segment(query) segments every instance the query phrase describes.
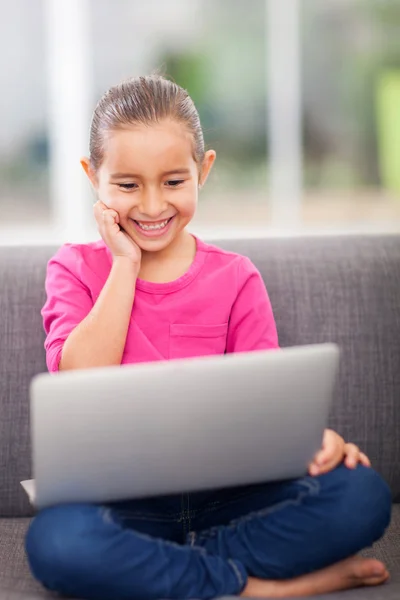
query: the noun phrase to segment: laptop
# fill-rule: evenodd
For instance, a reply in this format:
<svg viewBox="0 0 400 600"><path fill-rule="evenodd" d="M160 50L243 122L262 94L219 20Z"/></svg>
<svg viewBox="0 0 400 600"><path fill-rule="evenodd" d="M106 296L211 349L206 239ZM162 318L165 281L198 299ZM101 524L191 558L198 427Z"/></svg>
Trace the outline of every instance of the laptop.
<svg viewBox="0 0 400 600"><path fill-rule="evenodd" d="M339 359L339 350L333 343L283 349L84 370L37 375L31 382L31 415L34 480L23 484L36 508L71 502L98 503L227 487L300 477L306 475L308 464L320 447L332 400Z"/></svg>

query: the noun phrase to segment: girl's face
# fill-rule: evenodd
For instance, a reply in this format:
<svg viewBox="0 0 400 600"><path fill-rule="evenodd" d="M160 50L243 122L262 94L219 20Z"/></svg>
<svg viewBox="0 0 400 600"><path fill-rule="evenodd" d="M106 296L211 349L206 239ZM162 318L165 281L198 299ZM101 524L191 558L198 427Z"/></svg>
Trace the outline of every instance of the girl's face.
<svg viewBox="0 0 400 600"><path fill-rule="evenodd" d="M96 173L92 172L88 159L83 159L82 164L96 191L99 200L119 213L121 226L143 251L159 251L164 249L179 235L194 216L198 199L198 189L205 181L215 159L215 152L211 150L206 153L200 173L198 165L193 156L193 138L183 125L172 120L165 120L159 123L148 126L136 125L113 131L106 136L103 162Z"/></svg>

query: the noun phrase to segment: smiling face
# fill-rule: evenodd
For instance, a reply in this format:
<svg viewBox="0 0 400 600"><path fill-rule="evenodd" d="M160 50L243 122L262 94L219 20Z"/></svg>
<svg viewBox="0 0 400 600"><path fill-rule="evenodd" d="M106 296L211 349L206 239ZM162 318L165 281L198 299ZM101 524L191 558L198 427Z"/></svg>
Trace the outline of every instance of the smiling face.
<svg viewBox="0 0 400 600"><path fill-rule="evenodd" d="M215 158L215 151L206 152L202 165L198 165L193 155L193 138L185 126L173 120L169 119L149 125L136 124L108 132L104 144L104 158L101 165L96 172L92 171L89 159L83 159L82 164L96 190L98 198L107 206L117 211L120 217L120 225L144 252L156 252L164 250L175 240L177 240L193 217L197 206L199 185L205 182Z"/></svg>

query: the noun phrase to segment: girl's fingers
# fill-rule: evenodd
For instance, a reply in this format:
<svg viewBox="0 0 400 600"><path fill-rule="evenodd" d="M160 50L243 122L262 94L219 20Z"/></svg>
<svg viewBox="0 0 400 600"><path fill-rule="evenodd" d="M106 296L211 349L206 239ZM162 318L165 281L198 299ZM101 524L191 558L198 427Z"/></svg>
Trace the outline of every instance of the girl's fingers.
<svg viewBox="0 0 400 600"><path fill-rule="evenodd" d="M309 465L308 473L312 476L314 476L318 475L320 471L320 467L314 462Z"/></svg>
<svg viewBox="0 0 400 600"><path fill-rule="evenodd" d="M108 208L105 204L99 201L94 204L94 211L95 217L99 225L102 222L106 224L110 224L111 225L115 223L119 224L119 216L118 212L113 209Z"/></svg>
<svg viewBox="0 0 400 600"><path fill-rule="evenodd" d="M313 476L321 475L330 471L337 467L344 459L344 464L350 469L356 468L359 463L367 467L371 467L371 463L368 457L353 443L344 443L343 439L334 432L326 430L323 443L323 449L317 453L313 461L309 466L309 474Z"/></svg>
<svg viewBox="0 0 400 600"><path fill-rule="evenodd" d="M367 467L371 467L371 462L365 453L361 452L360 451L359 459L360 463L365 466Z"/></svg>
<svg viewBox="0 0 400 600"><path fill-rule="evenodd" d="M326 429L323 437L323 447L315 456L313 461L309 467L309 473L314 476L320 474L328 472L337 466L343 457L343 440L337 433L329 429Z"/></svg>
<svg viewBox="0 0 400 600"><path fill-rule="evenodd" d="M329 460L330 456L330 452L328 449L324 448L317 453L314 458L313 464L317 466L321 466Z"/></svg>
<svg viewBox="0 0 400 600"><path fill-rule="evenodd" d="M335 460L337 463L342 460L344 453L344 449L345 443L343 438L336 432L330 429L325 430L324 440L323 447L326 453L326 457L322 464L325 464L326 462Z"/></svg>
<svg viewBox="0 0 400 600"><path fill-rule="evenodd" d="M321 450L315 455L314 462L319 466L324 466L328 463L332 461L342 450L340 446L340 439L338 435L334 432L330 430L326 430L324 434L323 442L323 446Z"/></svg>
<svg viewBox="0 0 400 600"><path fill-rule="evenodd" d="M102 203L98 201L94 204L93 209L94 215L97 222L99 225L103 220L103 213L105 209L104 207L103 209Z"/></svg>
<svg viewBox="0 0 400 600"><path fill-rule="evenodd" d="M107 208L101 201L97 201L93 206L94 212L101 215L102 211L107 210Z"/></svg>
<svg viewBox="0 0 400 600"><path fill-rule="evenodd" d="M110 226L114 224L116 220L114 215L109 211L103 211L102 215L103 221L106 226L108 225Z"/></svg>
<svg viewBox="0 0 400 600"><path fill-rule="evenodd" d="M109 207L105 205L102 201L101 202L99 199L95 205L96 207L97 205L100 211L109 210Z"/></svg>
<svg viewBox="0 0 400 600"><path fill-rule="evenodd" d="M105 213L105 212L110 213L116 215L118 215L117 211L106 206L103 202L99 201L97 201L94 205L94 210L96 214L101 215Z"/></svg>
<svg viewBox="0 0 400 600"><path fill-rule="evenodd" d="M332 470L335 469L338 464L338 460L336 459L332 459L327 462L326 462L321 466L315 463L312 463L309 468L309 473L311 476L315 476L320 475L327 473Z"/></svg>
<svg viewBox="0 0 400 600"><path fill-rule="evenodd" d="M118 213L115 210L111 209L106 209L102 211L103 218L107 218L110 217L114 220L112 221L116 221L118 217Z"/></svg>
<svg viewBox="0 0 400 600"><path fill-rule="evenodd" d="M345 464L348 468L353 469L356 467L360 459L360 451L358 447L354 444L348 443L345 446Z"/></svg>

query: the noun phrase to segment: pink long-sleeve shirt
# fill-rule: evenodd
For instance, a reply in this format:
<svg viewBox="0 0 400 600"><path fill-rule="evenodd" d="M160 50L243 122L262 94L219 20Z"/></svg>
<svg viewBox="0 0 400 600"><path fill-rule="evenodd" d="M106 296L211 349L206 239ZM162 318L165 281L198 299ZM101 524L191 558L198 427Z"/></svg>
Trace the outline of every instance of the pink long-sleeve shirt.
<svg viewBox="0 0 400 600"><path fill-rule="evenodd" d="M197 248L195 259L188 271L181 278L168 283L156 284L137 279L136 291L122 360L122 364L156 361L188 357L278 348L278 340L275 322L269 298L261 276L249 259L205 243L196 238ZM85 244L65 244L48 263L46 282L47 299L42 311L46 339L45 344L48 370L53 372L58 370L63 344L71 332L86 316L91 310L107 280L112 264L111 253L103 241Z"/></svg>

